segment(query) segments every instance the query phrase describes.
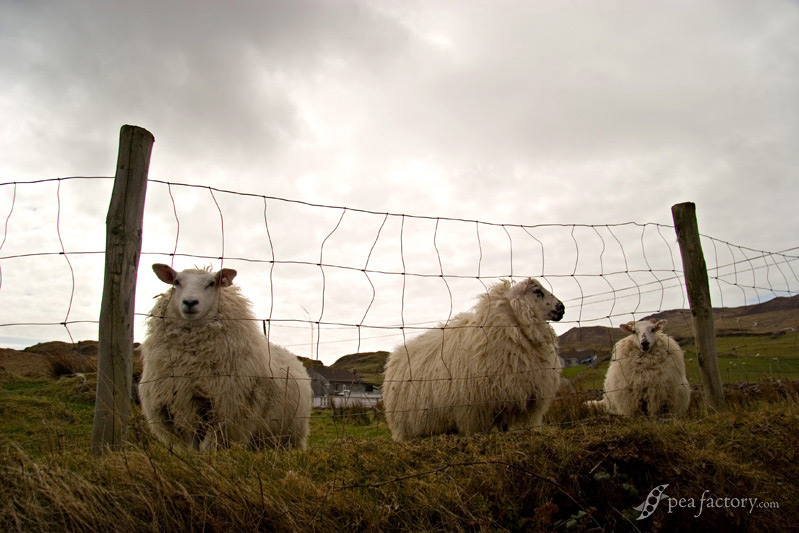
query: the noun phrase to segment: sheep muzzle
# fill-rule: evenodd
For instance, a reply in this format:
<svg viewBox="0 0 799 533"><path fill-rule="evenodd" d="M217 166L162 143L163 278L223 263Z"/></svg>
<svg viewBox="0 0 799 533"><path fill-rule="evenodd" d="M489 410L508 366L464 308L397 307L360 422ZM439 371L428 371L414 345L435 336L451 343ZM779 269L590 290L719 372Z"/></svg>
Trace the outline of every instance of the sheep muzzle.
<svg viewBox="0 0 799 533"><path fill-rule="evenodd" d="M550 310L548 314L548 320L555 321L560 321L563 317L565 313L565 307L562 302L558 302L554 309Z"/></svg>

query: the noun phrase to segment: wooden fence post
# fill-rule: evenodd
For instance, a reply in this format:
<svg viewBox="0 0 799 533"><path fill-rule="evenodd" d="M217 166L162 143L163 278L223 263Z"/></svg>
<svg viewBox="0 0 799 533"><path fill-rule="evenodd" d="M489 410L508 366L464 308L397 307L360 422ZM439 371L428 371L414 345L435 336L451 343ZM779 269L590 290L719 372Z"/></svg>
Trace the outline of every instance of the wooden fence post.
<svg viewBox="0 0 799 533"><path fill-rule="evenodd" d="M99 325L99 344L96 401L91 442L91 453L98 454L107 449L118 449L123 446L130 408L132 383L133 327L136 281L140 254L144 205L150 157L154 140L153 134L142 128L126 125L121 128L116 175L106 223L105 273Z"/></svg>
<svg viewBox="0 0 799 533"><path fill-rule="evenodd" d="M705 404L718 409L723 404L724 396L718 362L714 323L706 264L701 246L696 215L695 203L687 202L672 206L672 213L681 254L688 298L692 316L692 322L698 361L703 385Z"/></svg>

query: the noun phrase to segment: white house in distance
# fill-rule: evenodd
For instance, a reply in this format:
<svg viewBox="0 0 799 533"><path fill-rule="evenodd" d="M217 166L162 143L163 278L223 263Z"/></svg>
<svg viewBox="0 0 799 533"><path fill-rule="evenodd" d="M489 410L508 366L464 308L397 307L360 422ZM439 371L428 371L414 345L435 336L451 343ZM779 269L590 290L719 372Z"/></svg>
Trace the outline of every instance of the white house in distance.
<svg viewBox="0 0 799 533"><path fill-rule="evenodd" d="M373 385L364 383L357 374L348 370L332 368L321 365L316 365L307 369L311 381L313 393L313 404L314 408L345 407L352 407L356 406L373 407L382 399L382 395Z"/></svg>
<svg viewBox="0 0 799 533"><path fill-rule="evenodd" d="M593 350L574 350L567 352L561 353L560 356L563 368L567 368L575 366L590 365L598 358Z"/></svg>

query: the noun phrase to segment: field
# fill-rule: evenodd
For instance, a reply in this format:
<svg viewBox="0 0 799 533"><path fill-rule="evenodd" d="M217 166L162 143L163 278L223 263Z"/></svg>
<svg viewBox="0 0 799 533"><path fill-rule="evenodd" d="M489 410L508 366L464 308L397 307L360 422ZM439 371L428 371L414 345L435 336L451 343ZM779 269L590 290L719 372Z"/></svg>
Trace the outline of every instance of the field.
<svg viewBox="0 0 799 533"><path fill-rule="evenodd" d="M717 346L719 365L722 381L729 383L759 381L765 379L785 378L799 381L799 331L776 336L739 336L717 337ZM570 367L564 370L564 375L578 383L585 389L601 389L609 363L599 364L596 369L585 366ZM689 381L696 384L701 382L695 347L692 341L682 347L686 357L686 369Z"/></svg>
<svg viewBox="0 0 799 533"><path fill-rule="evenodd" d="M787 531L799 526L797 507L799 466L799 383L795 381L764 381L745 390L729 386L727 407L719 412L707 413L697 398L686 418L657 420L626 420L589 413L576 396L562 398L549 412L546 427L470 437L442 436L402 444L393 442L380 413L314 411L309 449L302 451L253 451L237 449L208 454L192 454L166 449L151 438L136 407L133 411L127 449L97 458L87 453L93 410L94 377L24 378L0 372L0 531L372 531L395 530L430 531L595 531L706 530ZM650 517L639 522L636 509L656 486L666 483L668 497ZM756 508L697 506L703 494L717 499L758 498Z"/></svg>

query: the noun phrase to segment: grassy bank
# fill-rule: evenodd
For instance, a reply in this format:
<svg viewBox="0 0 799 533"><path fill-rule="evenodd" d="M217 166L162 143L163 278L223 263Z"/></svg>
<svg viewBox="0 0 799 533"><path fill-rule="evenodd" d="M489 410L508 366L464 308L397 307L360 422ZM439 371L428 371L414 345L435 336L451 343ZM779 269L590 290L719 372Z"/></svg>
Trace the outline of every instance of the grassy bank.
<svg viewBox="0 0 799 533"><path fill-rule="evenodd" d="M0 531L271 531L490 530L509 531L714 530L785 531L799 526L797 507L799 466L799 388L796 383L762 383L754 393L730 389L728 407L718 413L706 413L697 403L684 419L634 420L591 416L574 396L560 401L551 410L546 428L472 437L442 436L401 444L392 442L383 420L372 413L343 417L343 413L314 413L309 449L302 451L266 451L230 450L209 454L190 454L168 450L152 440L135 411L127 450L97 458L87 453L92 399L86 383L79 379L27 380L3 376L0 401ZM669 506L665 499L651 517L639 522L637 507L657 485L668 483L667 496L695 500L697 508ZM753 498L778 505L752 509L704 507L697 517L701 495L719 498Z"/></svg>
<svg viewBox="0 0 799 533"><path fill-rule="evenodd" d="M785 378L799 381L799 332L768 336L738 336L717 338L717 346L719 365L722 381L727 383L748 382ZM601 389L608 366L606 362L599 365L594 369L588 366L578 366L565 369L564 375L586 389ZM693 383L702 383L693 341L682 347L686 358L686 370L689 381Z"/></svg>

